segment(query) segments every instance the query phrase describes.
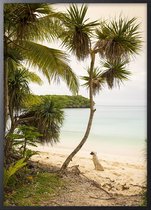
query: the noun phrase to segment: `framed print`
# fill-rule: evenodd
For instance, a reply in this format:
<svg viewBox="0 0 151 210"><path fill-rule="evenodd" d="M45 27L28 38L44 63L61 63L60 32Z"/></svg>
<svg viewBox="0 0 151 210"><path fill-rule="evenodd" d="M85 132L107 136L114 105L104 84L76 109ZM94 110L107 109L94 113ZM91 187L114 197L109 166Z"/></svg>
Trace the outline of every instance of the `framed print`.
<svg viewBox="0 0 151 210"><path fill-rule="evenodd" d="M2 208L17 207L45 207L49 208L56 207L108 207L112 208L142 207L149 209L150 203L149 165L150 161L149 124L150 111L149 106L150 97L149 93L150 63L149 57L150 53L150 26L151 6L149 1L101 1L4 1L0 4L2 21L1 58L2 67L0 72L1 86L1 135L2 140L0 145L1 155L1 202Z"/></svg>

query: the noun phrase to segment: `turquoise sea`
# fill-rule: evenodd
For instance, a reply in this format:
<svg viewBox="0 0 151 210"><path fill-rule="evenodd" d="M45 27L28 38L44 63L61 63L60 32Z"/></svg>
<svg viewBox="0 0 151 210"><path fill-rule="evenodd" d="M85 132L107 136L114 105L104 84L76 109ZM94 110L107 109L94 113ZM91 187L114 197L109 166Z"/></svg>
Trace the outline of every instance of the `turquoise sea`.
<svg viewBox="0 0 151 210"><path fill-rule="evenodd" d="M88 139L85 145L83 146L82 151L95 151L99 153L124 156L138 158L138 157L146 154L147 125L147 111L145 106L103 106L99 105L101 106L96 106L96 111L94 117L92 128ZM54 146L58 148L71 149L75 148L83 137L86 127L88 119L89 113L89 109L82 108L80 109L64 109L65 117L64 124L61 130L60 143Z"/></svg>

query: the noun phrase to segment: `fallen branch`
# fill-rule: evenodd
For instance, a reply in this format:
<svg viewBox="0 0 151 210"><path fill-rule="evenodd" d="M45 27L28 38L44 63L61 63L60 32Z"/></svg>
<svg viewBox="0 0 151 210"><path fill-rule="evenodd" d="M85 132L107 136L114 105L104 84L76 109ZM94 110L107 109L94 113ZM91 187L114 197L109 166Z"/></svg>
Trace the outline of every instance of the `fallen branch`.
<svg viewBox="0 0 151 210"><path fill-rule="evenodd" d="M146 186L143 186L135 184L129 184L136 187L138 187L146 189Z"/></svg>
<svg viewBox="0 0 151 210"><path fill-rule="evenodd" d="M110 193L100 186L101 185L96 182L97 181L91 180L93 185L94 186L102 190L106 193L111 197L112 197Z"/></svg>
<svg viewBox="0 0 151 210"><path fill-rule="evenodd" d="M100 189L110 196L111 198L112 196L110 193L100 186L100 184L99 184L95 181L88 178L88 177L81 173L82 177L83 175L88 181L89 179L89 183L90 181L92 185Z"/></svg>

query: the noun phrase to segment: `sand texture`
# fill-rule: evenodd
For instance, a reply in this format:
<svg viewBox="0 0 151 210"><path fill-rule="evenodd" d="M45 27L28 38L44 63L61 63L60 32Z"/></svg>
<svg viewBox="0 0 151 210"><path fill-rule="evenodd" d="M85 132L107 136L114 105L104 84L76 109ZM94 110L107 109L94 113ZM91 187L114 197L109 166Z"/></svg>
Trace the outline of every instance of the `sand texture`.
<svg viewBox="0 0 151 210"><path fill-rule="evenodd" d="M139 205L142 198L142 190L145 189L146 177L146 166L144 161L144 164L127 162L122 160L122 162L118 161L111 161L111 157L107 159L107 157L103 157L100 159L98 153L98 157L100 162L104 168L104 171L96 171L91 156L77 154L73 159L68 168L69 174L63 178L69 183L67 189L60 194L59 199L54 198L51 202L44 205L56 205L87 206L99 206L103 205L104 206L109 205L113 206L118 205ZM70 152L62 149L63 150L59 149L48 152L44 152L40 151L39 155L32 156L32 160L39 164L43 164L48 168L56 170L60 168L62 164ZM80 180L78 176L73 176L69 173L74 165L79 165L80 175Z"/></svg>

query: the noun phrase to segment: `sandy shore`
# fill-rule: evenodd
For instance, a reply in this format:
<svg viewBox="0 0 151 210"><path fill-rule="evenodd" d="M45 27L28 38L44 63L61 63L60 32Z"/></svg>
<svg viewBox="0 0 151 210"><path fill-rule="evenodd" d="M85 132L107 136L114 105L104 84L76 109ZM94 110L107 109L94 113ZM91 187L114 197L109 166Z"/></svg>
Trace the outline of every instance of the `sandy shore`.
<svg viewBox="0 0 151 210"><path fill-rule="evenodd" d="M124 195L137 195L141 193L143 188L145 185L147 171L146 170L146 163L139 163L127 161L119 157L119 161L115 161L117 158L109 156L109 157L98 154L98 157L100 161L104 168L104 171L96 171L93 164L92 159L88 152L84 154L79 152L73 159L69 166L70 167L74 166L75 165L79 165L79 168L82 173L89 178L97 182L105 189L111 193L115 194ZM51 148L49 152L42 152L43 148L38 147L37 151L40 151L38 155L33 156L32 159L33 161L37 161L40 163L46 164L49 167L56 167L60 168L62 164L71 151L63 149L57 148L58 149Z"/></svg>

